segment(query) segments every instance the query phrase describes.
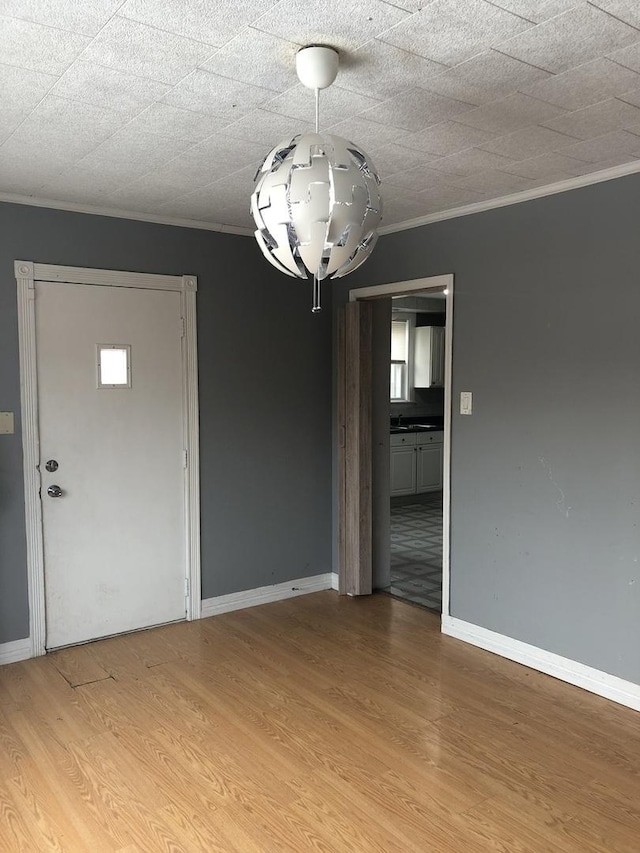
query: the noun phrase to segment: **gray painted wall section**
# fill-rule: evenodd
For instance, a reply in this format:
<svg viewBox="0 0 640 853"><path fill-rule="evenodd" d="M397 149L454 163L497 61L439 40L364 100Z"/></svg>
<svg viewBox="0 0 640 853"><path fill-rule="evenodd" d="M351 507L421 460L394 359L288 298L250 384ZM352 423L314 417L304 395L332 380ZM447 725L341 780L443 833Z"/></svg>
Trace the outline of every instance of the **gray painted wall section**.
<svg viewBox="0 0 640 853"><path fill-rule="evenodd" d="M13 263L16 258L46 263L168 274L197 274L202 510L202 591L205 598L330 571L331 491L331 329L329 288L324 297L329 309L321 316L310 315L310 286L279 274L264 260L254 240L245 237L17 205L0 204L0 410L16 412L16 435L0 437L0 644L28 636L28 617L16 298Z"/></svg>
<svg viewBox="0 0 640 853"><path fill-rule="evenodd" d="M453 382L454 401L462 389L474 392L473 416L452 415L452 459L451 614L456 617L640 684L640 335L637 328L640 315L640 176L636 175L557 195L383 237L369 262L346 281L334 284L334 304L344 301L349 288L454 272L455 278Z"/></svg>

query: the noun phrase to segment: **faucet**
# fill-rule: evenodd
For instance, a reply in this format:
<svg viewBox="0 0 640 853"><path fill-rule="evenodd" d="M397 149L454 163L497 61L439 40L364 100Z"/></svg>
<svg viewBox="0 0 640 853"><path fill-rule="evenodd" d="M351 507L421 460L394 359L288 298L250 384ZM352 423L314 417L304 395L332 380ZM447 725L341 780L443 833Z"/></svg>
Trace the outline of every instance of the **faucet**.
<svg viewBox="0 0 640 853"><path fill-rule="evenodd" d="M397 419L397 423L398 427L401 426L402 418L403 417L402 413L399 413Z"/></svg>

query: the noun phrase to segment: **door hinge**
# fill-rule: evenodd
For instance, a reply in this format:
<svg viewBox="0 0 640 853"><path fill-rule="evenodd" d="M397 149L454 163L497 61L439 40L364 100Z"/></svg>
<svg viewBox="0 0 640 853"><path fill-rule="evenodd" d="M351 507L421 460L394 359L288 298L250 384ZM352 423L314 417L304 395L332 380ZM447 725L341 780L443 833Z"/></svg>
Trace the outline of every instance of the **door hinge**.
<svg viewBox="0 0 640 853"><path fill-rule="evenodd" d="M186 327L185 319L184 317L180 317L180 335L182 338L185 337Z"/></svg>
<svg viewBox="0 0 640 853"><path fill-rule="evenodd" d="M190 598L190 580L189 578L185 578L185 598Z"/></svg>
<svg viewBox="0 0 640 853"><path fill-rule="evenodd" d="M183 450L183 466L186 470L187 469L188 465L188 452L185 448L185 450Z"/></svg>

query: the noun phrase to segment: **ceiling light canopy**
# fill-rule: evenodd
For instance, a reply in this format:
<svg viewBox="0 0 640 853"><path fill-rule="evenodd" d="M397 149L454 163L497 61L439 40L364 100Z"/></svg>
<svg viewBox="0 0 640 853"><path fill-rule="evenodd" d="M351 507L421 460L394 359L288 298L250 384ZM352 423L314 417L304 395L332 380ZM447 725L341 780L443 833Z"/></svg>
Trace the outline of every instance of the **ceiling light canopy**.
<svg viewBox="0 0 640 853"><path fill-rule="evenodd" d="M266 258L280 271L292 276L306 278L310 273L314 280L314 312L320 311L320 281L326 278L338 278L352 272L368 258L377 240L376 229L382 217L382 202L379 191L379 179L370 158L358 146L338 136L319 133L319 90L331 86L338 72L338 53L330 47L310 46L299 50L296 59L297 74L301 82L316 93L316 132L303 134L281 142L268 153L256 176L256 184L251 200L251 211L257 227L255 236Z"/></svg>

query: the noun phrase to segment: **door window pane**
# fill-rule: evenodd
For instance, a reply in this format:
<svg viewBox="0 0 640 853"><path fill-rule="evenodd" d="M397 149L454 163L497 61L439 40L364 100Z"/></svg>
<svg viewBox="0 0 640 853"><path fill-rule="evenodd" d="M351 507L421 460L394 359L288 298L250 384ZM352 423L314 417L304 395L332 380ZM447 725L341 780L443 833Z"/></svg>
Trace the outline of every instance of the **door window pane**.
<svg viewBox="0 0 640 853"><path fill-rule="evenodd" d="M131 387L130 371L130 345L108 345L98 345L98 388Z"/></svg>

